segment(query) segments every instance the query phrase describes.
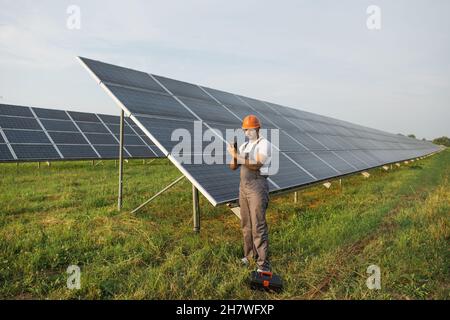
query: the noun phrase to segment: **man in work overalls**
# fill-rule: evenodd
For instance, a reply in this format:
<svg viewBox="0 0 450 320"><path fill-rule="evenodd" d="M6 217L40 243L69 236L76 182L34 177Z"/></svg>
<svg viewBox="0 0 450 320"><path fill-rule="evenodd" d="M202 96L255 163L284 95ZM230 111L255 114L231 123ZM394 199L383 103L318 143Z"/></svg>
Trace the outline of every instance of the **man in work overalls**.
<svg viewBox="0 0 450 320"><path fill-rule="evenodd" d="M269 190L267 178L268 172L268 162L270 161L271 149L270 142L259 134L261 126L259 119L253 115L249 115L243 119L242 128L248 140L248 141L241 145L238 151L229 144L228 150L232 157L230 168L235 171L239 166L241 169L240 176L239 200L241 219L241 225L244 241L244 257L242 261L245 265L249 265L249 259L254 259L258 267L258 272L266 271L270 271L270 265L268 259L268 227L266 221L266 211L269 200Z"/></svg>

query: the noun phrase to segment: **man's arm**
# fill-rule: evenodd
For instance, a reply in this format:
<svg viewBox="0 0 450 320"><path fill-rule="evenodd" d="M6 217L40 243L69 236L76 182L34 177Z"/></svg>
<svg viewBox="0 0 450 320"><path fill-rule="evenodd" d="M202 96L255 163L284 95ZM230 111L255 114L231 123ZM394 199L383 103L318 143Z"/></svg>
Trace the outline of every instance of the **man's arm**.
<svg viewBox="0 0 450 320"><path fill-rule="evenodd" d="M228 150L232 157L231 161L229 165L230 169L232 170L236 170L240 165L244 165L245 166L251 170L257 171L258 170L262 167L266 157L264 155L257 153L256 156L256 163L247 159L246 159L239 154L238 151L229 145Z"/></svg>

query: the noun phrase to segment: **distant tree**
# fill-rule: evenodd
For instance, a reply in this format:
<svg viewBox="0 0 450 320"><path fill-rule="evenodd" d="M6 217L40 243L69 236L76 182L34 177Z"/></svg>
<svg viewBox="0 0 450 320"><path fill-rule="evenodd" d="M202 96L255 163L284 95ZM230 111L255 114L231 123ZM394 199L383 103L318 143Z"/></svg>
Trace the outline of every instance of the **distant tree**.
<svg viewBox="0 0 450 320"><path fill-rule="evenodd" d="M439 145L443 145L449 147L450 147L450 138L449 138L445 136L441 137L440 137L433 140L432 142Z"/></svg>
<svg viewBox="0 0 450 320"><path fill-rule="evenodd" d="M426 139L424 138L422 138L422 141L426 141Z"/></svg>
<svg viewBox="0 0 450 320"><path fill-rule="evenodd" d="M413 134L409 134L408 137L416 139L416 136Z"/></svg>
<svg viewBox="0 0 450 320"><path fill-rule="evenodd" d="M399 133L397 133L397 135L401 136L405 136L403 134Z"/></svg>

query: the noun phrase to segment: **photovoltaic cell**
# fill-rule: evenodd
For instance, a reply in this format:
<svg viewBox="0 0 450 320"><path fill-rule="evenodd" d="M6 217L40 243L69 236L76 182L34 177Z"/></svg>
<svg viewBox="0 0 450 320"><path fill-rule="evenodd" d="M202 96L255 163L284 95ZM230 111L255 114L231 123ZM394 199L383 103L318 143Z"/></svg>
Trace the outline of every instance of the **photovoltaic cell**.
<svg viewBox="0 0 450 320"><path fill-rule="evenodd" d="M82 145L84 144L88 144L88 143L81 133L63 132L49 132L50 137L51 137L55 144L78 144Z"/></svg>
<svg viewBox="0 0 450 320"><path fill-rule="evenodd" d="M93 144L96 145L96 144L105 145L118 145L118 143L111 134L86 134L87 139Z"/></svg>
<svg viewBox="0 0 450 320"><path fill-rule="evenodd" d="M98 114L98 115L105 124L115 124L119 125L120 123L120 117L116 116L100 114Z"/></svg>
<svg viewBox="0 0 450 320"><path fill-rule="evenodd" d="M145 144L139 136L135 135L124 135L124 142L125 146L132 146L130 145L138 146L142 145L145 146ZM121 136L117 136L116 137L119 141L120 137Z"/></svg>
<svg viewBox="0 0 450 320"><path fill-rule="evenodd" d="M47 131L56 131L75 132L79 132L79 131L73 123L73 122L69 121L55 120L47 120L43 119L41 120L40 120L42 124Z"/></svg>
<svg viewBox="0 0 450 320"><path fill-rule="evenodd" d="M109 132L105 126L101 123L83 122L76 122L78 126L83 133L109 133Z"/></svg>
<svg viewBox="0 0 450 320"><path fill-rule="evenodd" d="M29 117L33 118L33 115L29 108L20 106L20 107L12 105L1 104L0 107L0 115L16 116L23 117Z"/></svg>
<svg viewBox="0 0 450 320"><path fill-rule="evenodd" d="M137 117L142 124L147 128L152 128L150 131L159 142L165 147L168 152L171 152L175 145L179 144L183 140L182 137L189 133L189 137L196 137L198 140L203 138L194 134L194 122L189 121L177 120L171 120L161 119L146 117ZM192 151L194 148L192 138L189 144ZM202 131L205 128L201 127Z"/></svg>
<svg viewBox="0 0 450 320"><path fill-rule="evenodd" d="M293 162L284 155L280 154L279 158L278 173L270 178L282 189L289 188L301 185L310 183L316 180L312 177L305 171L299 167ZM288 152L287 155L291 155Z"/></svg>
<svg viewBox="0 0 450 320"><path fill-rule="evenodd" d="M144 146L126 146L127 149L130 153L132 157L141 158L145 158L154 156L150 149L148 147Z"/></svg>
<svg viewBox="0 0 450 320"><path fill-rule="evenodd" d="M238 198L238 188L235 187L239 185L239 171L232 171L225 165L207 165L207 166L200 164L186 164L184 166L191 176L195 177L198 183L204 187L209 193L213 194L218 201L223 202L231 201ZM222 183L217 183L219 181Z"/></svg>
<svg viewBox="0 0 450 320"><path fill-rule="evenodd" d="M244 102L238 98L233 94L226 92L214 89L204 87L202 88L224 105L228 107L231 106L235 106L239 107L240 106L244 107L248 108L247 107Z"/></svg>
<svg viewBox="0 0 450 320"><path fill-rule="evenodd" d="M349 163L356 167L358 170L362 170L367 168L370 166L366 164L358 158L354 156L351 152L352 151L336 151L334 152Z"/></svg>
<svg viewBox="0 0 450 320"><path fill-rule="evenodd" d="M339 157L334 153L330 151L316 151L315 154L325 161L330 164L336 169L341 172L341 173L346 174L353 172L357 170L357 168L353 167L350 163L346 162L346 160Z"/></svg>
<svg viewBox="0 0 450 320"><path fill-rule="evenodd" d="M210 96L209 96L202 90L198 86L188 83L160 76L153 76L164 85L163 86L170 90L171 93L179 97L184 97L195 98L201 100L211 100Z"/></svg>
<svg viewBox="0 0 450 320"><path fill-rule="evenodd" d="M51 144L50 140L48 138L43 131L16 130L8 129L9 130L4 130L4 132L7 138L10 143L36 143Z"/></svg>
<svg viewBox="0 0 450 320"><path fill-rule="evenodd" d="M18 159L27 160L54 160L61 159L55 148L51 145L38 145L34 144L30 145L24 144L11 144L12 147Z"/></svg>
<svg viewBox="0 0 450 320"><path fill-rule="evenodd" d="M100 123L100 121L96 115L91 113L69 111L68 113L69 113L73 120L77 122L77 121L94 122Z"/></svg>
<svg viewBox="0 0 450 320"><path fill-rule="evenodd" d="M128 86L150 90L158 92L164 92L164 90L146 73L130 69L114 66L116 65L106 64L93 60L85 58L82 58L83 61L95 75L99 78L104 82L110 82L123 85Z"/></svg>
<svg viewBox="0 0 450 320"><path fill-rule="evenodd" d="M7 161L14 160L14 159L7 145L5 144L0 144L0 161Z"/></svg>
<svg viewBox="0 0 450 320"><path fill-rule="evenodd" d="M310 153L287 153L288 156L292 158L295 162L299 164L319 180L325 179L330 177L340 175L329 166L312 154Z"/></svg>
<svg viewBox="0 0 450 320"><path fill-rule="evenodd" d="M90 145L57 145L58 148L63 155L65 160L76 159L98 159L98 157Z"/></svg>
<svg viewBox="0 0 450 320"><path fill-rule="evenodd" d="M24 118L14 117L0 116L0 127L4 129L24 129L37 130L41 130L40 126L36 120L31 118Z"/></svg>
<svg viewBox="0 0 450 320"><path fill-rule="evenodd" d="M48 109L38 108L33 108L33 110L38 118L43 119L53 119L66 120L70 120L70 119L65 111L61 110Z"/></svg>
<svg viewBox="0 0 450 320"><path fill-rule="evenodd" d="M120 133L120 125L108 124L105 125L109 128L114 135L119 135ZM124 134L134 134L134 132L129 125L124 125Z"/></svg>
<svg viewBox="0 0 450 320"><path fill-rule="evenodd" d="M137 114L142 114L163 117L176 118L197 119L188 111L174 98L166 94L159 94L119 87L111 86L107 86L112 92L127 108L131 112Z"/></svg>
<svg viewBox="0 0 450 320"><path fill-rule="evenodd" d="M108 158L112 159L116 158L116 160L119 156L119 145L113 146L103 146L95 145L94 147L101 156L103 158ZM124 151L124 157L126 157L126 153Z"/></svg>
<svg viewBox="0 0 450 320"><path fill-rule="evenodd" d="M226 123L231 123L238 127L240 126L240 120L233 115L233 114L229 112L223 107L219 104L213 100L203 100L188 98L180 97L180 100L186 104L190 109L198 115L201 115L203 120L211 122Z"/></svg>

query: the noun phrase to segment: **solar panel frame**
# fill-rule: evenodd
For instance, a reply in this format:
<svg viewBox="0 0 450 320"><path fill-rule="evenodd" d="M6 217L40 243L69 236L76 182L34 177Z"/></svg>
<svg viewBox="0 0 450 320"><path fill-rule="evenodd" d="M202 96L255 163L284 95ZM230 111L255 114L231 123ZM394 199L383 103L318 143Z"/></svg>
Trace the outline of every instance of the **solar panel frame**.
<svg viewBox="0 0 450 320"><path fill-rule="evenodd" d="M367 128L336 119L313 114L305 111L282 106L274 111L275 104L271 104L255 99L239 96L222 91L200 86L196 86L223 107L222 112L229 113L238 121L251 112L261 118L265 127L279 129L284 133L284 126L289 123L289 132L285 132L289 136L298 136L310 142L305 144L295 139L304 149L279 153L284 160L306 173L312 181L307 181L302 185L284 186L280 188L275 181L270 187L271 191L280 191L303 186L361 171L365 169L381 165L383 154L382 150L388 146L385 141L398 141L394 135ZM174 114L161 114L152 110L152 103L148 102L150 98L137 109L138 101L133 95L142 95L142 90L150 95L156 95L150 91L127 86L128 96L118 95L116 88L123 86L105 81L89 67L89 61L80 57L80 62L97 81L100 85L151 140L172 162L202 193L214 206L234 199L223 199L214 186L207 186L202 184L203 174L191 170L170 153L174 145L169 136L171 129L180 128L170 123L185 121L191 123L196 120L202 121L205 126L212 127L216 124L202 115L201 110L196 112L188 104L191 98L210 101L195 89L195 85L172 79L158 81L159 76L148 74L157 83L161 85L167 95L172 97L178 102L177 109L184 107L185 111ZM372 150L363 149L361 143L364 139L372 141ZM339 166L340 171L319 156L321 155L332 160ZM405 142L403 148L412 147L412 142ZM338 136L343 135L331 144L328 140ZM417 151L403 154L411 156L417 155ZM207 165L203 167L202 172L210 170ZM301 155L305 160L294 160ZM173 101L169 99L171 103L166 108L174 106ZM179 114L190 114L185 118ZM173 93L168 87L175 88ZM276 175L268 179L277 179ZM316 135L318 133L322 134L323 138ZM310 173L307 169L313 171L315 175ZM179 87L186 84L187 88ZM297 129L293 133L290 129ZM350 143L343 143L349 139ZM122 71L127 74L127 69ZM301 164L306 165L306 169Z"/></svg>

